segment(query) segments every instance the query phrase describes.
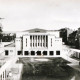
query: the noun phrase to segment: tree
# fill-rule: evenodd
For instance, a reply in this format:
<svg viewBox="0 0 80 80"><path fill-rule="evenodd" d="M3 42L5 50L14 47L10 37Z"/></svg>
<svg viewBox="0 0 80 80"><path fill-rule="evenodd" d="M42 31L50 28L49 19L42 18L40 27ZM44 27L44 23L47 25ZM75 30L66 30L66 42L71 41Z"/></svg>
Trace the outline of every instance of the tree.
<svg viewBox="0 0 80 80"><path fill-rule="evenodd" d="M1 41L3 36L2 31L3 33L1 25L0 27L0 43Z"/></svg>

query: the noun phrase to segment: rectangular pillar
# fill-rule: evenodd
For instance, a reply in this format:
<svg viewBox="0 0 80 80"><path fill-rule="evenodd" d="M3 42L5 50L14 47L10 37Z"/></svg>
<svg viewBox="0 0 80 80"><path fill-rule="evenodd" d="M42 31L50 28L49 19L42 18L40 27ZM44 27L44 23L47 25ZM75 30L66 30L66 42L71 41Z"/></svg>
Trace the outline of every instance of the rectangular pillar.
<svg viewBox="0 0 80 80"><path fill-rule="evenodd" d="M38 34L37 36L37 48L38 46Z"/></svg>
<svg viewBox="0 0 80 80"><path fill-rule="evenodd" d="M38 47L40 47L40 34L38 37Z"/></svg>
<svg viewBox="0 0 80 80"><path fill-rule="evenodd" d="M41 36L40 34L39 43L40 48L41 46Z"/></svg>
<svg viewBox="0 0 80 80"><path fill-rule="evenodd" d="M32 48L33 46L33 34L32 36Z"/></svg>
<svg viewBox="0 0 80 80"><path fill-rule="evenodd" d="M42 37L42 41L41 39L42 43L42 48L43 46L43 34Z"/></svg>
<svg viewBox="0 0 80 80"><path fill-rule="evenodd" d="M36 47L36 36L34 36L34 47Z"/></svg>
<svg viewBox="0 0 80 80"><path fill-rule="evenodd" d="M46 34L46 47L48 47L48 36Z"/></svg>
<svg viewBox="0 0 80 80"><path fill-rule="evenodd" d="M44 44L44 36L42 36L42 47L44 47L43 42Z"/></svg>
<svg viewBox="0 0 80 80"><path fill-rule="evenodd" d="M45 36L45 48L46 46L46 34Z"/></svg>

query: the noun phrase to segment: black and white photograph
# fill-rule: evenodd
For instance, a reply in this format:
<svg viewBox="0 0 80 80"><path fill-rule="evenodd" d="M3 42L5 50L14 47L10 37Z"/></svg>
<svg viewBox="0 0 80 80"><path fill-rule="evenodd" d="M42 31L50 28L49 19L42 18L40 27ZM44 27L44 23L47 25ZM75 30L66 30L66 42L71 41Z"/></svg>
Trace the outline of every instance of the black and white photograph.
<svg viewBox="0 0 80 80"><path fill-rule="evenodd" d="M80 80L80 0L0 0L0 80Z"/></svg>

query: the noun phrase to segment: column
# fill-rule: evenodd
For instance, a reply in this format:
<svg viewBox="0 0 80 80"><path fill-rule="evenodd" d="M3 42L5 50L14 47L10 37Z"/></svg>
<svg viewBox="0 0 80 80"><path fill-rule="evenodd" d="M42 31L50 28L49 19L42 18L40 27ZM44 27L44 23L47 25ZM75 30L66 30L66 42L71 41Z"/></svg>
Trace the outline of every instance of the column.
<svg viewBox="0 0 80 80"><path fill-rule="evenodd" d="M46 46L46 34L45 36L45 48Z"/></svg>
<svg viewBox="0 0 80 80"><path fill-rule="evenodd" d="M36 36L36 48L37 46L37 34Z"/></svg>
<svg viewBox="0 0 80 80"><path fill-rule="evenodd" d="M43 37L43 43L44 45L43 46L45 47L45 34Z"/></svg>
<svg viewBox="0 0 80 80"><path fill-rule="evenodd" d="M40 34L39 43L40 48L41 46L41 36Z"/></svg>
<svg viewBox="0 0 80 80"><path fill-rule="evenodd" d="M36 40L35 44L36 42L35 46L37 47L37 35L35 37L35 42Z"/></svg>
<svg viewBox="0 0 80 80"><path fill-rule="evenodd" d="M37 48L38 46L38 34L37 36Z"/></svg>
<svg viewBox="0 0 80 80"><path fill-rule="evenodd" d="M42 36L42 48L43 46L43 34Z"/></svg>
<svg viewBox="0 0 80 80"><path fill-rule="evenodd" d="M41 48L42 46L42 34L41 36Z"/></svg>
<svg viewBox="0 0 80 80"><path fill-rule="evenodd" d="M40 35L38 35L38 47L40 47Z"/></svg>
<svg viewBox="0 0 80 80"><path fill-rule="evenodd" d="M48 36L46 34L46 47L48 47Z"/></svg>
<svg viewBox="0 0 80 80"><path fill-rule="evenodd" d="M30 35L30 47L32 47L32 35Z"/></svg>
<svg viewBox="0 0 80 80"><path fill-rule="evenodd" d="M44 34L43 36L43 48L44 46Z"/></svg>
<svg viewBox="0 0 80 80"><path fill-rule="evenodd" d="M34 47L36 47L36 36L34 36Z"/></svg>
<svg viewBox="0 0 80 80"><path fill-rule="evenodd" d="M44 46L44 34L43 36L43 48Z"/></svg>
<svg viewBox="0 0 80 80"><path fill-rule="evenodd" d="M31 36L31 48L32 46L32 34Z"/></svg>
<svg viewBox="0 0 80 80"><path fill-rule="evenodd" d="M32 36L32 48L33 46L33 34Z"/></svg>

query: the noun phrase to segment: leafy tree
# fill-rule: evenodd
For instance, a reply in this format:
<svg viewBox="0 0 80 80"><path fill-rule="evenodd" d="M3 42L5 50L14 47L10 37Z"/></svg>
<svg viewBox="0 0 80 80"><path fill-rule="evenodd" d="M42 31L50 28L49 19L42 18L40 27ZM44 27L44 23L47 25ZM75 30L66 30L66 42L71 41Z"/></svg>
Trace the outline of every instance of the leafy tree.
<svg viewBox="0 0 80 80"><path fill-rule="evenodd" d="M3 36L2 31L3 33L1 25L0 27L0 43L1 41Z"/></svg>

